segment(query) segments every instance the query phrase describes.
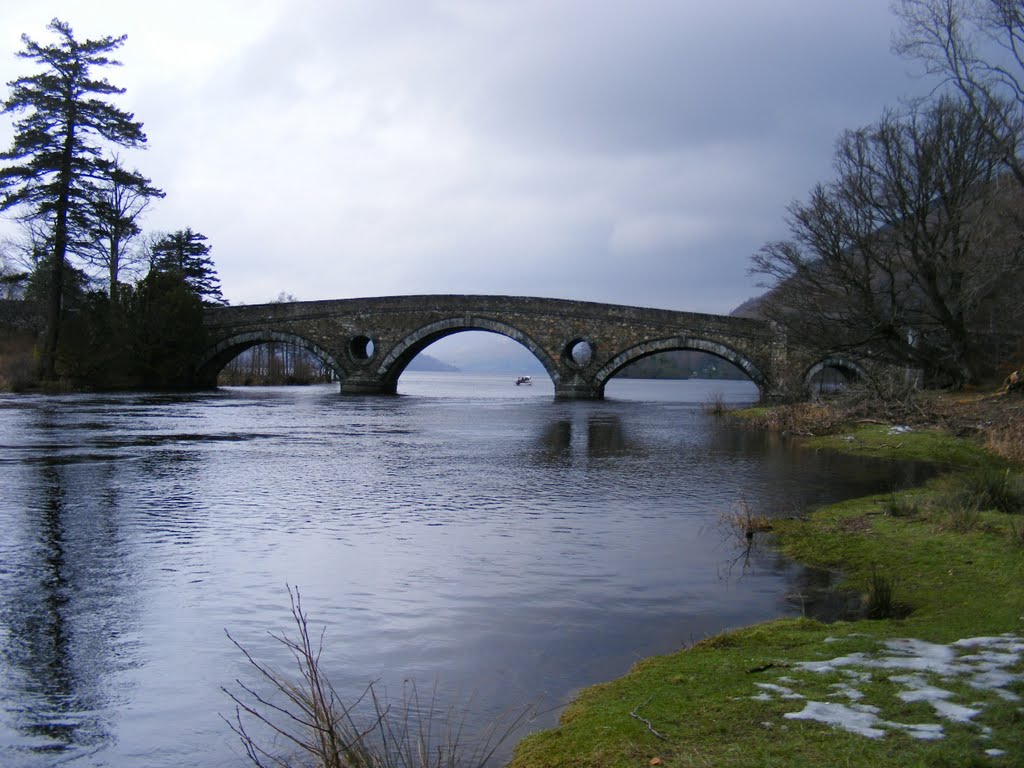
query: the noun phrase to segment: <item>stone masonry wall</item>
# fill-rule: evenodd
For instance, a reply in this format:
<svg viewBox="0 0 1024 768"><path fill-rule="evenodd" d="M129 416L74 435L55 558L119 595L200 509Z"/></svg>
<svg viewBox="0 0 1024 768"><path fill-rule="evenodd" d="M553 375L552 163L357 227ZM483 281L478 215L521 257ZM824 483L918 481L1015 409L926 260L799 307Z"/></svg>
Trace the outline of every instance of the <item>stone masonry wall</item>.
<svg viewBox="0 0 1024 768"><path fill-rule="evenodd" d="M533 352L549 372L559 397L601 398L605 383L622 367L648 354L673 349L702 349L729 359L747 372L769 400L787 397L799 384L799 365L813 356L791 350L785 339L769 323L753 319L577 301L527 297L438 295L369 298L211 308L206 311L206 324L213 343L197 369L199 379L211 384L222 366L243 349L265 341L288 341L309 349L335 368L346 392L393 392L402 371L419 351L443 336L469 329L493 331L514 338ZM572 348L582 342L590 355L574 358Z"/></svg>

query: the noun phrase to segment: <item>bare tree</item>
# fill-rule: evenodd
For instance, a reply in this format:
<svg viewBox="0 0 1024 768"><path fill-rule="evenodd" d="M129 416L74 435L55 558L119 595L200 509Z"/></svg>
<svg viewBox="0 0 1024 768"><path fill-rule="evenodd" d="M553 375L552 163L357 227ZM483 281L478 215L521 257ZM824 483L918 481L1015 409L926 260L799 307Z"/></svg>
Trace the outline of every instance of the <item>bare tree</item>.
<svg viewBox="0 0 1024 768"><path fill-rule="evenodd" d="M31 273L42 267L51 247L50 243L51 231L46 221L28 218L18 221L16 234L5 239L3 243L3 249L10 264L15 265L26 272Z"/></svg>
<svg viewBox="0 0 1024 768"><path fill-rule="evenodd" d="M0 241L0 299L8 300L21 298L24 293L24 289L30 273L22 268L15 253L17 246L9 240Z"/></svg>
<svg viewBox="0 0 1024 768"><path fill-rule="evenodd" d="M902 23L894 41L894 50L905 57L923 62L927 74L938 76L960 94L968 107L989 131L990 138L999 143L1004 161L1018 182L1024 186L1024 159L1021 155L1024 121L1024 2L1020 0L895 0L892 7Z"/></svg>
<svg viewBox="0 0 1024 768"><path fill-rule="evenodd" d="M119 156L115 154L101 165L102 175L92 184L88 205L82 212L85 219L81 227L86 236L81 247L82 256L90 263L103 268L107 276L109 294L112 304L116 302L121 274L130 263L141 262L144 257L140 251L132 259L126 247L141 233L139 220L153 198L162 198L164 194L136 170L129 170L124 167Z"/></svg>
<svg viewBox="0 0 1024 768"><path fill-rule="evenodd" d="M988 123L956 100L944 99L925 107L912 107L905 113L890 112L871 127L844 133L837 143L834 183L816 185L807 203L793 203L788 210L791 239L767 244L755 255L753 271L764 276L770 291L761 312L784 325L794 339L835 351L853 351L866 358L923 369L932 379L958 386L977 380L982 369L985 345L1001 330L1019 326L1019 284L1024 275L1021 220L1022 189L1005 181L999 141L991 136Z"/></svg>

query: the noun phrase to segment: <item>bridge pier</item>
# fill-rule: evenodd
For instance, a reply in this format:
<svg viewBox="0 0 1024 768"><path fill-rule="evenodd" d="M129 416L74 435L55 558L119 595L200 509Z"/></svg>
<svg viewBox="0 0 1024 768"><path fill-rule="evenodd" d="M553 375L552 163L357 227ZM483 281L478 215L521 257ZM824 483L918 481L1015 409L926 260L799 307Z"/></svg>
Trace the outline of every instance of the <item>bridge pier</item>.
<svg viewBox="0 0 1024 768"><path fill-rule="evenodd" d="M799 399L804 399L795 396L788 390L775 387L761 391L758 404L765 405L779 405L794 402Z"/></svg>
<svg viewBox="0 0 1024 768"><path fill-rule="evenodd" d="M342 394L351 395L394 395L397 391L397 382L389 382L376 378L351 376L342 379L340 390Z"/></svg>
<svg viewBox="0 0 1024 768"><path fill-rule="evenodd" d="M561 400L604 400L604 394L603 387L598 387L588 382L575 381L567 383L557 383L555 386L555 398Z"/></svg>

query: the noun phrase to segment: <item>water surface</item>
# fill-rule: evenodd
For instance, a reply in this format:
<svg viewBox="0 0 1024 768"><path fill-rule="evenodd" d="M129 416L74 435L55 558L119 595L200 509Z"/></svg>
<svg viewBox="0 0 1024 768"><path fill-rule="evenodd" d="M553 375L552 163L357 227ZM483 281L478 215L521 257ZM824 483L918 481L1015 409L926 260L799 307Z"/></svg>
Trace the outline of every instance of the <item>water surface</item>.
<svg viewBox="0 0 1024 768"><path fill-rule="evenodd" d="M234 737L217 715L233 709L219 687L253 678L225 629L259 656L283 667L288 659L266 631L289 631L287 584L299 586L313 625L327 627L323 664L341 693L354 695L373 679L394 694L411 678L446 706L473 696L471 723L540 698L550 709L535 725L551 725L560 705L582 686L619 676L641 657L673 650L720 630L799 610L804 572L764 552L745 570L731 565L736 553L718 525L718 515L740 499L769 514L789 514L812 503L893 487L908 479L905 468L796 449L772 436L727 427L702 411L713 391L739 403L757 396L750 383L612 381L604 402L555 402L549 381L516 388L513 377L410 373L401 379L398 397L342 397L334 387L229 389L189 395L140 394L0 396L0 766L220 766L242 763Z"/></svg>

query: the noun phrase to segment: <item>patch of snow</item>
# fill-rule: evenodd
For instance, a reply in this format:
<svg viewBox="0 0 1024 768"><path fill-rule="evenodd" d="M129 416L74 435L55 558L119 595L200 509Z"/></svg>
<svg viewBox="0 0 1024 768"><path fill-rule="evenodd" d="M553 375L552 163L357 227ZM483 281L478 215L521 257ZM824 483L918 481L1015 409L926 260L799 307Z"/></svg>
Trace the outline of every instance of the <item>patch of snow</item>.
<svg viewBox="0 0 1024 768"><path fill-rule="evenodd" d="M803 695L796 693L790 689L779 685L768 683L757 683L756 685L764 691L768 693L775 693L784 699L805 699Z"/></svg>
<svg viewBox="0 0 1024 768"><path fill-rule="evenodd" d="M792 666L805 671L824 674L840 673L850 681L832 684L830 698L847 698L856 703L865 696L853 683L869 684L878 670L891 670L905 673L889 676L889 680L903 688L896 695L905 703L922 702L930 704L939 719L974 727L982 738L992 738L992 728L973 722L983 712L988 702L958 702L956 693L940 686L944 682L965 683L973 689L1011 701L1020 701L1022 697L1009 687L1024 680L1024 674L1013 671L1024 657L1024 639L1011 633L995 637L968 638L946 645L910 638L885 640L877 653L854 653L830 659L800 662ZM807 700L802 711L784 714L786 719L819 721L868 738L880 738L894 730L904 731L913 738L931 740L944 738L942 723L907 724L884 719L877 707L857 703L847 704ZM792 688L768 683L758 683L761 692L757 700L771 699L771 693L786 699L804 698ZM984 752L991 756L1002 756L1002 750L995 749ZM800 682L788 677L778 679L790 685Z"/></svg>
<svg viewBox="0 0 1024 768"><path fill-rule="evenodd" d="M857 682L866 683L872 681L872 676L870 672L864 670L850 669L847 668L839 670L843 675L853 681Z"/></svg>
<svg viewBox="0 0 1024 768"><path fill-rule="evenodd" d="M907 433L913 431L912 427L904 425L894 425L889 428L888 433L890 435L894 435Z"/></svg>
<svg viewBox="0 0 1024 768"><path fill-rule="evenodd" d="M894 729L902 730L908 733L912 737L921 740L938 740L944 738L944 734L942 726L938 724L905 724L888 721L884 721L885 725Z"/></svg>
<svg viewBox="0 0 1024 768"><path fill-rule="evenodd" d="M923 740L936 740L944 737L942 726L937 724L907 724L888 721L880 718L878 714L880 710L875 706L855 704L849 705L824 702L808 701L800 712L787 713L783 716L788 719L812 720L835 726L852 733L874 739L884 737L891 730L902 730L912 737Z"/></svg>
<svg viewBox="0 0 1024 768"><path fill-rule="evenodd" d="M1000 757L1005 756L1006 752L1004 750L992 748L985 750L984 754L991 757Z"/></svg>
<svg viewBox="0 0 1024 768"><path fill-rule="evenodd" d="M984 691L991 691L1006 701L1013 702L1020 702L1022 697L1006 688L1011 684L1024 679L1024 675L1010 673L1003 670L992 670L976 674L967 680L967 684L974 689Z"/></svg>
<svg viewBox="0 0 1024 768"><path fill-rule="evenodd" d="M1019 654L1024 653L1024 639L1008 633L1003 635L994 637L979 637L964 639L955 642L951 645L958 647L973 647L994 648L1003 652Z"/></svg>
<svg viewBox="0 0 1024 768"><path fill-rule="evenodd" d="M829 694L829 698L845 697L853 701L860 701L864 696L862 692L845 683L837 683L830 686L836 692Z"/></svg>
<svg viewBox="0 0 1024 768"><path fill-rule="evenodd" d="M832 643L841 642L848 639L868 637L868 635L861 633L849 633L851 634L840 637L836 637L830 636L825 638L822 642L828 643Z"/></svg>
<svg viewBox="0 0 1024 768"><path fill-rule="evenodd" d="M806 671L822 673L827 673L836 671L842 667L858 665L859 666L868 665L869 659L867 655L863 653L855 653L849 655L835 658L830 660L818 661L798 662L795 666Z"/></svg>
<svg viewBox="0 0 1024 768"><path fill-rule="evenodd" d="M1002 650L1018 645L1005 638L987 638L998 649L975 654L957 655L957 647L974 647L986 638L975 638L970 645L942 645L915 639L886 640L884 645L892 654L871 656L864 653L855 653L826 660L799 662L793 666L806 671L824 673L841 671L848 667L902 670L913 672L927 672L949 677L964 676L972 686L984 690L1003 689L1000 695L1009 700L1018 700L1017 695L1004 689L1009 685L1024 678L1024 676L1008 672L1007 668L1017 663L1024 652L1024 648L1016 652Z"/></svg>
<svg viewBox="0 0 1024 768"><path fill-rule="evenodd" d="M955 695L950 691L930 685L925 679L917 675L890 676L890 681L907 685L907 690L901 691L897 694L900 699L908 703L923 702L930 704L939 716L952 721L962 723L967 723L981 713L981 709L963 706L947 701Z"/></svg>
<svg viewBox="0 0 1024 768"><path fill-rule="evenodd" d="M950 646L927 642L922 640L911 638L885 640L884 645L895 653L910 657L922 657L939 663L952 661L956 656L956 651Z"/></svg>
<svg viewBox="0 0 1024 768"><path fill-rule="evenodd" d="M865 705L854 705L848 706L843 704L808 701L802 711L793 713L787 713L783 716L788 719L814 720L839 727L850 732L870 738L880 738L886 735L886 731L879 727L878 708Z"/></svg>

